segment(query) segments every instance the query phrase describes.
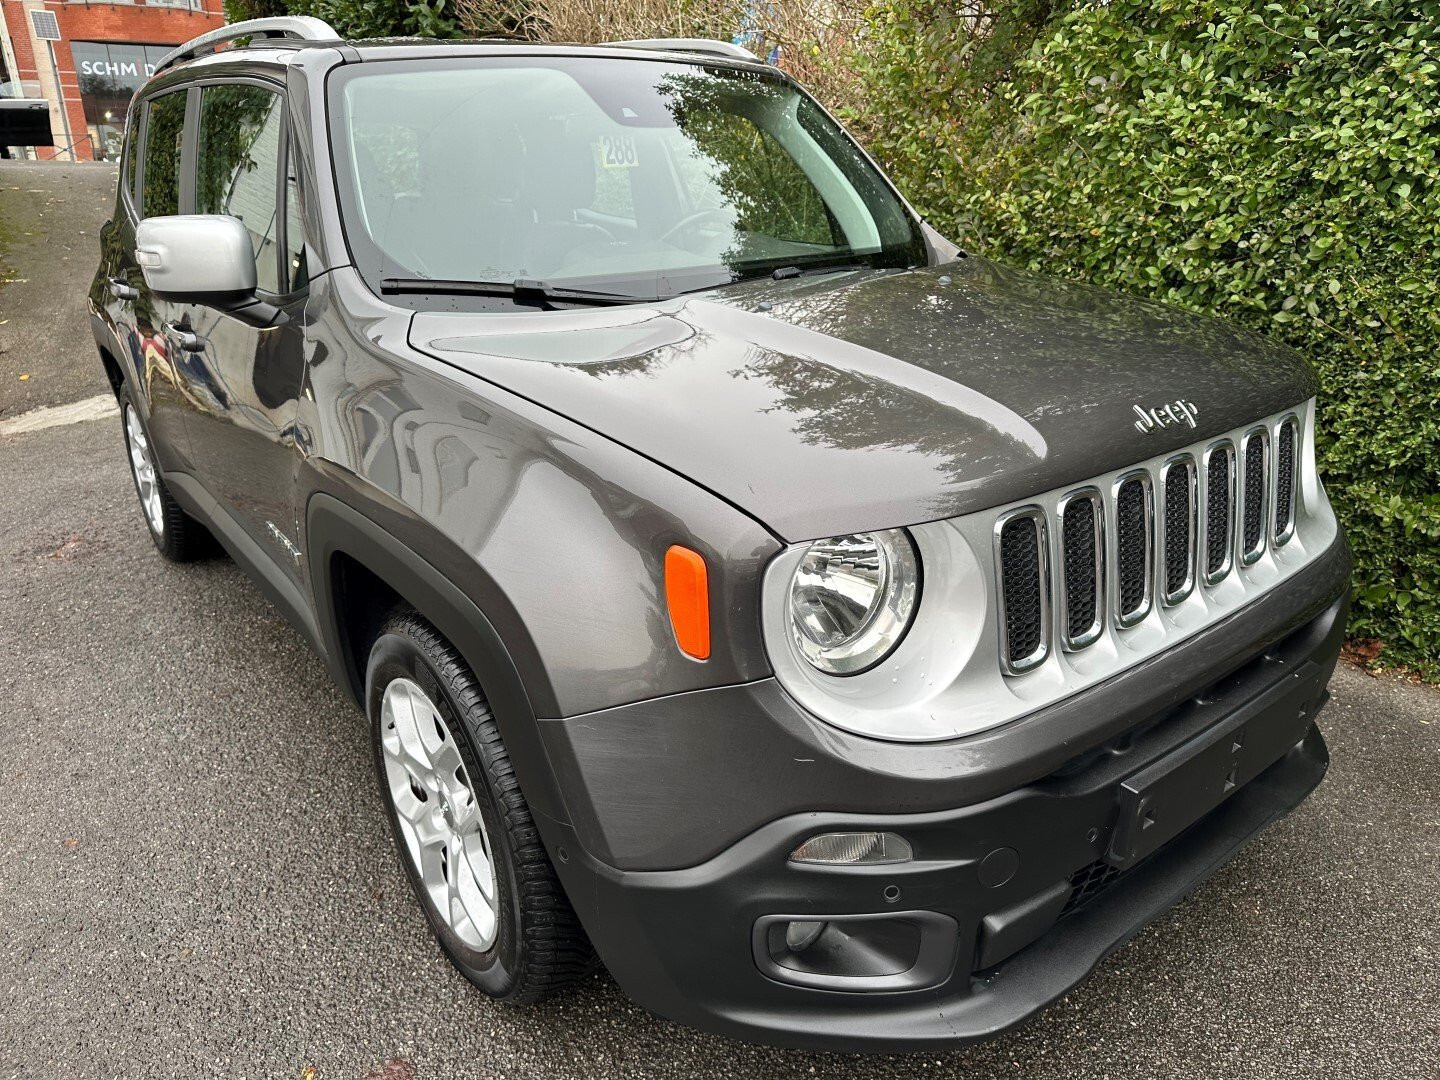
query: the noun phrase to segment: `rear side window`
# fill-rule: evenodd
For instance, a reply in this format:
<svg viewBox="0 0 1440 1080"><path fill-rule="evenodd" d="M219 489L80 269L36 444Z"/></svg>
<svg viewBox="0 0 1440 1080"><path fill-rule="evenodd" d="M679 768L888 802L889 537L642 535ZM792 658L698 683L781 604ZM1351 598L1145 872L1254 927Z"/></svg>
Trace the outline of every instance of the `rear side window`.
<svg viewBox="0 0 1440 1080"><path fill-rule="evenodd" d="M238 218L249 231L256 260L257 288L273 294L281 292L278 248L279 216L278 193L283 112L280 94L260 87L235 84L202 88L196 166L196 213L229 215Z"/></svg>
<svg viewBox="0 0 1440 1080"><path fill-rule="evenodd" d="M143 215L147 217L178 214L180 202L180 168L187 93L183 90L152 98L147 104L148 116L143 172Z"/></svg>

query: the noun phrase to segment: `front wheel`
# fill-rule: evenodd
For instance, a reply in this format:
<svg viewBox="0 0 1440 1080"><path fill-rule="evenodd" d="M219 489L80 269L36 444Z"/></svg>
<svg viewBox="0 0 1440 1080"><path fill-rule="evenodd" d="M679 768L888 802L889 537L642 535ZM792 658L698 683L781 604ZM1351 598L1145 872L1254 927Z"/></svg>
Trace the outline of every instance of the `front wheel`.
<svg viewBox="0 0 1440 1080"><path fill-rule="evenodd" d="M514 774L494 718L476 680L452 646L420 615L406 610L389 618L372 648L367 669L367 711L371 719L377 772L401 858L429 923L445 954L463 975L490 996L512 1003L530 1003L590 973L594 953L557 879Z"/></svg>

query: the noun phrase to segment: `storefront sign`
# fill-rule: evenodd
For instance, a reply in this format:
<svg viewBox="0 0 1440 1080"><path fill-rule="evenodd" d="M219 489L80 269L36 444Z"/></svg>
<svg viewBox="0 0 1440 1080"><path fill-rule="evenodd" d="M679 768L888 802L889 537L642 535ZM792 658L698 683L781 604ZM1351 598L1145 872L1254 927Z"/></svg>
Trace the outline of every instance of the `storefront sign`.
<svg viewBox="0 0 1440 1080"><path fill-rule="evenodd" d="M81 98L96 158L114 159L120 152L120 139L131 96L154 72L159 61L174 46L74 41L70 46L78 78Z"/></svg>

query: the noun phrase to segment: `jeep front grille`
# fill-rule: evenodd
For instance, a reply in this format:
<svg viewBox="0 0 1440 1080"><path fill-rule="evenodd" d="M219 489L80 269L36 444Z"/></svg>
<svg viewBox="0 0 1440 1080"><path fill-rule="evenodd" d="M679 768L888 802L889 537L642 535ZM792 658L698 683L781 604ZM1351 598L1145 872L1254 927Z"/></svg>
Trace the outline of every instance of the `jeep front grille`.
<svg viewBox="0 0 1440 1080"><path fill-rule="evenodd" d="M1294 417L1289 417L1281 423L1277 440L1275 469L1274 526L1273 542L1277 547L1287 543L1293 533L1294 522L1297 456L1298 422Z"/></svg>
<svg viewBox="0 0 1440 1080"><path fill-rule="evenodd" d="M1159 520L1164 567L1164 585L1162 597L1166 604L1174 604L1186 597L1193 588L1195 577L1195 519L1196 469L1194 456L1186 454L1170 460L1162 469L1163 509Z"/></svg>
<svg viewBox="0 0 1440 1080"><path fill-rule="evenodd" d="M1150 610L1153 540L1153 514L1151 508L1151 485L1148 473L1127 474L1117 485L1115 491L1115 545L1114 558L1117 581L1117 600L1116 619L1118 626L1127 627L1141 621Z"/></svg>
<svg viewBox="0 0 1440 1080"><path fill-rule="evenodd" d="M1007 671L1017 675L1040 664L1048 653L1049 617L1046 560L1047 541L1044 515L1036 508L1023 508L1005 516L997 523L996 538L997 564L1000 568L1001 590L1005 598L1002 623L1002 658Z"/></svg>
<svg viewBox="0 0 1440 1080"><path fill-rule="evenodd" d="M1268 543L1280 548L1293 536L1296 527L1300 426L1295 413L1278 420L1118 473L1106 484L1089 484L1001 513L994 526L996 585L1000 612L1001 666L1007 675L1021 675L1042 664L1050 654L1052 633L1065 653L1078 653L1095 644L1108 628L1122 633L1147 621L1156 609L1181 608L1198 588L1219 589L1235 567L1251 567L1264 556ZM1050 608L1052 542L1056 615L1052 628Z"/></svg>
<svg viewBox="0 0 1440 1080"><path fill-rule="evenodd" d="M1243 469L1242 505L1243 509L1243 541L1241 549L1241 560L1244 565L1252 564L1263 552L1266 540L1265 530L1267 482L1270 478L1268 465L1269 433L1262 429L1248 434L1244 440L1242 453Z"/></svg>
<svg viewBox="0 0 1440 1080"><path fill-rule="evenodd" d="M1205 581L1207 585L1214 585L1229 572L1232 560L1232 518L1234 499L1234 447L1230 442L1224 441L1211 447L1205 454L1206 496L1204 505L1206 548Z"/></svg>
<svg viewBox="0 0 1440 1080"><path fill-rule="evenodd" d="M1103 629L1104 579L1104 508L1098 489L1088 488L1067 495L1057 506L1061 537L1061 624L1063 629L1062 646L1069 650L1082 648L1092 643Z"/></svg>

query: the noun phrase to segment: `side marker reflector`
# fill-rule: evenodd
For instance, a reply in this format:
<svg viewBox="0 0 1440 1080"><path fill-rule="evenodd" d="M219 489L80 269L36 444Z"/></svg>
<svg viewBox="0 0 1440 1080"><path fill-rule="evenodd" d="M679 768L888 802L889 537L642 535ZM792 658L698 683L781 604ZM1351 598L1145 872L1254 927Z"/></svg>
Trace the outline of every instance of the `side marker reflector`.
<svg viewBox="0 0 1440 1080"><path fill-rule="evenodd" d="M670 620L679 646L684 653L698 660L708 660L711 651L708 594L708 573L704 558L697 552L679 545L673 545L667 550L665 558L665 591Z"/></svg>

